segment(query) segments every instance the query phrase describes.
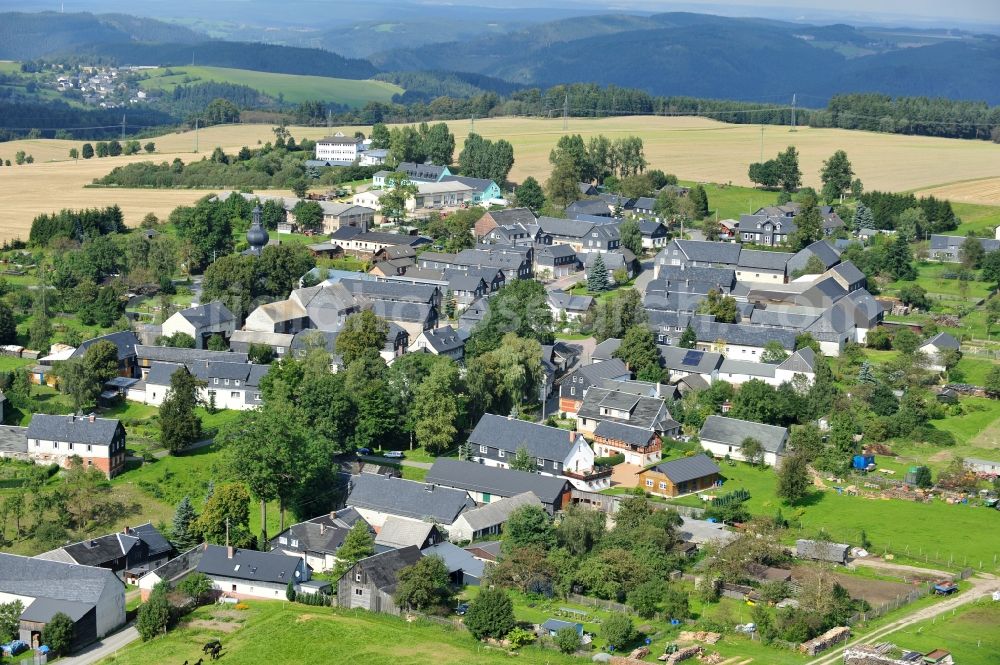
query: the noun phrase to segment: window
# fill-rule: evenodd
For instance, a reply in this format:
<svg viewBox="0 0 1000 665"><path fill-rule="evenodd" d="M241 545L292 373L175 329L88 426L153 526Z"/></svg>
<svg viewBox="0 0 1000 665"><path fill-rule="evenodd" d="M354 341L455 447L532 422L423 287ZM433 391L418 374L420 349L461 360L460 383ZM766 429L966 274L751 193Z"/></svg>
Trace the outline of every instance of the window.
<svg viewBox="0 0 1000 665"><path fill-rule="evenodd" d="M543 458L537 458L536 462L539 467L544 467L544 462L545 462Z"/></svg>
<svg viewBox="0 0 1000 665"><path fill-rule="evenodd" d="M236 584L232 584L231 587L231 591L235 593L237 590L237 586Z"/></svg>
<svg viewBox="0 0 1000 665"><path fill-rule="evenodd" d="M59 442L58 441L54 441L53 444L53 448L54 450L58 450L59 446Z"/></svg>
<svg viewBox="0 0 1000 665"><path fill-rule="evenodd" d="M646 479L645 483L647 487L648 487L652 488L654 485L654 481L651 479Z"/></svg>
<svg viewBox="0 0 1000 665"><path fill-rule="evenodd" d="M571 396L575 396L575 387L573 386L571 386L570 391Z"/></svg>
<svg viewBox="0 0 1000 665"><path fill-rule="evenodd" d="M292 539L291 542L291 546L294 547L298 547L299 545L299 541L296 539Z"/></svg>
<svg viewBox="0 0 1000 665"><path fill-rule="evenodd" d="M505 451L501 449L498 449L498 457L503 458L505 457Z"/></svg>
<svg viewBox="0 0 1000 665"><path fill-rule="evenodd" d="M239 398L240 394L238 391L231 391L231 398Z"/></svg>
<svg viewBox="0 0 1000 665"><path fill-rule="evenodd" d="M36 448L40 446L40 443L38 439L34 440L34 445Z"/></svg>
<svg viewBox="0 0 1000 665"><path fill-rule="evenodd" d="M484 445L481 445L479 448L480 453L486 454L488 451L488 447Z"/></svg>
<svg viewBox="0 0 1000 665"><path fill-rule="evenodd" d="M92 446L91 444L87 444L86 450L88 451L86 452L91 452L92 450Z"/></svg>
<svg viewBox="0 0 1000 665"><path fill-rule="evenodd" d="M355 575L355 578L356 582L361 582L362 580L362 576L361 572L357 572Z"/></svg>
<svg viewBox="0 0 1000 665"><path fill-rule="evenodd" d="M363 595L363 589L361 588L355 588L354 593L356 594L355 595L359 596Z"/></svg>
<svg viewBox="0 0 1000 665"><path fill-rule="evenodd" d="M213 379L213 384L218 385L219 381L218 377Z"/></svg>
<svg viewBox="0 0 1000 665"><path fill-rule="evenodd" d="M284 545L286 545L288 542L286 537L282 536L280 537L279 538L279 544Z"/></svg>
<svg viewBox="0 0 1000 665"><path fill-rule="evenodd" d="M261 394L259 393L255 393L254 398L254 399L258 401L261 400Z"/></svg>
<svg viewBox="0 0 1000 665"><path fill-rule="evenodd" d="M668 487L667 486L666 482L662 481L660 482L659 483L659 489L664 490Z"/></svg>
<svg viewBox="0 0 1000 665"><path fill-rule="evenodd" d="M230 380L228 379L224 379L224 385L230 385Z"/></svg>
<svg viewBox="0 0 1000 665"><path fill-rule="evenodd" d="M235 386L239 386L240 385L240 381L239 380L235 380Z"/></svg>

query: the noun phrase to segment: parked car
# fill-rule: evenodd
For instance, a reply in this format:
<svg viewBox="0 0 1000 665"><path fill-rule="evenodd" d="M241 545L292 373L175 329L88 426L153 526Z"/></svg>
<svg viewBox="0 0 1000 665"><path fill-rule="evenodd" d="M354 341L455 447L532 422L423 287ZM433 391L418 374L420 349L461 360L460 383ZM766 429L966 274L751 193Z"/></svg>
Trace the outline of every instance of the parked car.
<svg viewBox="0 0 1000 665"><path fill-rule="evenodd" d="M372 454L372 450L366 447L362 447L357 449L357 451L356 451L358 455L370 455Z"/></svg>
<svg viewBox="0 0 1000 665"><path fill-rule="evenodd" d="M389 451L384 453L384 457L396 459L400 459L404 457L404 453L401 451Z"/></svg>
<svg viewBox="0 0 1000 665"><path fill-rule="evenodd" d="M469 606L467 603L459 603L456 608L456 614L460 616L465 615L468 610Z"/></svg>

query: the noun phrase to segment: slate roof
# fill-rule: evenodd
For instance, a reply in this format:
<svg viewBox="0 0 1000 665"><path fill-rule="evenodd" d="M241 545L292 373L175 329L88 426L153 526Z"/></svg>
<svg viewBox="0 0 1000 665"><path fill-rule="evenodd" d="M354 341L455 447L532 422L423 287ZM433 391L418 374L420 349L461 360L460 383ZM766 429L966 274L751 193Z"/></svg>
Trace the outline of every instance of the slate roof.
<svg viewBox="0 0 1000 665"><path fill-rule="evenodd" d="M464 511L474 508L475 504L465 491L441 487L436 487L431 484L371 474L361 474L351 477L351 488L346 502L348 506L376 511L414 519L431 521L449 526Z"/></svg>
<svg viewBox="0 0 1000 665"><path fill-rule="evenodd" d="M794 255L793 259L797 261L801 259L803 265L808 261L809 257L814 256L824 263L825 268L829 268L837 264L840 260L840 255L838 251L825 240L819 240L807 246Z"/></svg>
<svg viewBox="0 0 1000 665"><path fill-rule="evenodd" d="M489 179L476 178L464 176L446 176L440 180L443 182L457 182L469 186L475 191L480 192L484 192L493 185L495 184L493 180Z"/></svg>
<svg viewBox="0 0 1000 665"><path fill-rule="evenodd" d="M566 206L566 215L580 214L599 216L610 217L611 213L608 202L599 199L595 200L584 199L575 201Z"/></svg>
<svg viewBox="0 0 1000 665"><path fill-rule="evenodd" d="M139 343L138 337L132 331L124 331L120 332L116 332L90 339L82 342L72 354L69 358L75 358L82 357L90 346L101 341L108 341L115 345L118 350L118 360L121 361L127 358L135 357L136 353L136 347Z"/></svg>
<svg viewBox="0 0 1000 665"><path fill-rule="evenodd" d="M523 226L533 225L537 222L534 214L527 208L512 208L504 210L492 211L489 214L499 226L519 224Z"/></svg>
<svg viewBox="0 0 1000 665"><path fill-rule="evenodd" d="M249 581L284 585L291 581L295 582L301 579L295 575L298 564L303 561L300 557L286 555L278 552L262 552L254 550L234 548L233 558L228 558L227 547L208 544L199 561L196 570L209 576L222 577Z"/></svg>
<svg viewBox="0 0 1000 665"><path fill-rule="evenodd" d="M604 420L599 423L594 432L595 436L624 442L634 448L638 448L646 446L655 433L650 429L638 427L615 421Z"/></svg>
<svg viewBox="0 0 1000 665"><path fill-rule="evenodd" d="M436 556L441 557L450 574L461 570L464 575L478 579L482 579L486 564L467 551L449 542L445 541L436 544L421 551L423 556Z"/></svg>
<svg viewBox="0 0 1000 665"><path fill-rule="evenodd" d="M696 350L673 346L659 345L658 348L665 367L669 370L681 371L693 373L710 375L713 371L719 367L723 360L723 356L719 353Z"/></svg>
<svg viewBox="0 0 1000 665"><path fill-rule="evenodd" d="M484 492L495 496L512 497L526 493L530 493L547 505L557 504L567 484L566 479L529 472L488 466L474 462L442 458L438 458L426 474L426 481L439 485L469 491ZM565 433L560 437L564 442L569 440ZM465 512L465 519L470 519L469 514Z"/></svg>
<svg viewBox="0 0 1000 665"><path fill-rule="evenodd" d="M782 344L783 348L790 350L794 349L797 332L793 330L741 324L720 323L706 320L700 317L692 317L691 324L696 333L698 341L708 343L713 343L720 339L730 344L763 348L768 341L775 340ZM676 336L681 337L679 332Z"/></svg>
<svg viewBox="0 0 1000 665"><path fill-rule="evenodd" d="M439 354L452 351L464 347L464 341L452 326L448 325L432 330L428 330L423 332L424 337L429 345Z"/></svg>
<svg viewBox="0 0 1000 665"><path fill-rule="evenodd" d="M254 386L259 385L259 380L270 370L270 365L262 365L247 363L237 363L202 361L186 364L187 369L199 379L210 382L214 379L226 379L243 381L246 386ZM151 381L147 377L147 384Z"/></svg>
<svg viewBox="0 0 1000 665"><path fill-rule="evenodd" d="M959 236L939 235L935 234L930 236L930 250L944 250L949 249L957 251L966 239L966 236ZM1000 249L1000 240L989 238L977 238L986 253Z"/></svg>
<svg viewBox="0 0 1000 665"><path fill-rule="evenodd" d="M579 435L565 430L493 414L483 414L469 438L470 445L485 445L514 453L521 447L525 447L532 457L563 462Z"/></svg>
<svg viewBox="0 0 1000 665"><path fill-rule="evenodd" d="M588 222L583 222L575 220L547 217L543 216L538 218L537 222L542 233L549 234L560 237L577 238L582 238L589 232L594 225ZM607 209L606 204L603 208Z"/></svg>
<svg viewBox="0 0 1000 665"><path fill-rule="evenodd" d="M374 540L374 545L396 549L411 546L421 547L436 527L431 523L389 516L385 521Z"/></svg>
<svg viewBox="0 0 1000 665"><path fill-rule="evenodd" d="M213 301L209 303L183 309L176 313L180 315L188 321L196 328L207 326L216 325L235 321L235 315L220 301Z"/></svg>
<svg viewBox="0 0 1000 665"><path fill-rule="evenodd" d="M27 453L27 445L26 428L22 427L0 425L0 452L19 453Z"/></svg>
<svg viewBox="0 0 1000 665"><path fill-rule="evenodd" d="M832 272L839 276L846 282L850 284L856 283L866 279L865 275L852 261L847 261L832 268Z"/></svg>
<svg viewBox="0 0 1000 665"><path fill-rule="evenodd" d="M95 418L94 422L90 422L88 416L34 414L26 432L27 438L55 441L100 445L110 445L120 425L119 419Z"/></svg>
<svg viewBox="0 0 1000 665"><path fill-rule="evenodd" d="M353 295L382 300L406 302L428 303L435 299L438 291L436 286L380 280L375 281L343 279L340 283Z"/></svg>
<svg viewBox="0 0 1000 665"><path fill-rule="evenodd" d="M628 424L657 431L665 431L676 426L665 406L664 400L654 397L648 397L621 391L593 386L588 389L578 412L578 417L591 419L597 421L611 421L624 422L620 419L602 414L601 408L606 407L629 412Z"/></svg>
<svg viewBox="0 0 1000 665"><path fill-rule="evenodd" d="M41 597L35 600L20 614L20 621L47 623L55 614L60 613L66 614L74 623L82 618L94 607L96 603L67 601Z"/></svg>
<svg viewBox="0 0 1000 665"><path fill-rule="evenodd" d="M705 477L710 475L719 473L720 469L714 461L704 454L699 454L690 457L686 457L664 462L660 462L647 468L663 474L674 483L678 484Z"/></svg>
<svg viewBox="0 0 1000 665"><path fill-rule="evenodd" d="M279 545L276 537L271 540L272 547L291 547L290 540L295 538L298 542L297 550L322 554L335 553L343 542L351 528L359 521L364 522L363 518L352 508L345 508L334 513L322 515L312 519L291 526L278 536L285 536L289 541L289 545Z"/></svg>
<svg viewBox="0 0 1000 665"><path fill-rule="evenodd" d="M102 567L124 556L139 543L139 538L118 533L114 533L64 546L38 555L39 558L68 562L74 562L82 565Z"/></svg>
<svg viewBox="0 0 1000 665"><path fill-rule="evenodd" d="M448 167L431 164L418 164L414 162L401 162L395 171L406 173L412 180L422 180L437 181Z"/></svg>
<svg viewBox="0 0 1000 665"><path fill-rule="evenodd" d="M46 598L74 602L96 604L108 585L117 586L123 584L111 570L107 569L36 558L32 558L0 552L0 592L17 595L39 598Z"/></svg>
<svg viewBox="0 0 1000 665"><path fill-rule="evenodd" d="M788 261L793 255L789 253L758 250L741 249L737 265L741 267L783 271Z"/></svg>
<svg viewBox="0 0 1000 665"><path fill-rule="evenodd" d="M226 351L217 351L159 346L136 345L135 349L137 357L143 360L177 363L184 363L199 360L212 360L239 363L248 363L248 355L244 353L237 353Z"/></svg>
<svg viewBox="0 0 1000 665"><path fill-rule="evenodd" d="M959 341L947 332L942 332L929 339L921 345L921 347L926 346L933 345L940 349L959 349L960 345Z"/></svg>
<svg viewBox="0 0 1000 665"><path fill-rule="evenodd" d="M737 265L741 252L741 246L737 243L685 240L677 239L673 242L689 260L714 264Z"/></svg>
<svg viewBox="0 0 1000 665"><path fill-rule="evenodd" d="M761 308L757 308L752 311L750 322L756 325L769 326L777 326L804 329L816 321L819 315L813 313L803 313L781 309Z"/></svg>
<svg viewBox="0 0 1000 665"><path fill-rule="evenodd" d="M434 306L425 303L392 301L379 299L374 299L370 301L371 310L379 317L387 320L420 323L425 323L431 320L434 312Z"/></svg>
<svg viewBox="0 0 1000 665"><path fill-rule="evenodd" d="M720 378L724 379L723 374L740 374L758 377L775 378L777 365L760 362L725 358L719 368Z"/></svg>
<svg viewBox="0 0 1000 665"><path fill-rule="evenodd" d="M604 341L596 345L594 350L591 355L592 360L596 361L600 360L604 361L612 359L614 353L620 346L622 342L622 338L609 338Z"/></svg>
<svg viewBox="0 0 1000 665"><path fill-rule="evenodd" d="M150 522L144 524L129 528L129 533L139 538L147 545L149 558L153 559L160 555L171 552L174 548L171 544Z"/></svg>
<svg viewBox="0 0 1000 665"><path fill-rule="evenodd" d="M529 491L502 498L498 501L492 501L462 515L460 519L464 520L473 531L480 531L504 523L516 509L526 506L542 507L542 502L533 492Z"/></svg>
<svg viewBox="0 0 1000 665"><path fill-rule="evenodd" d="M711 414L706 420L699 434L700 439L720 442L735 446L739 446L745 438L750 437L759 441L767 452L775 453L779 451L787 438L789 431L785 428Z"/></svg>
<svg viewBox="0 0 1000 665"><path fill-rule="evenodd" d="M414 564L423 556L417 547L410 546L399 549L393 549L359 560L357 565L365 574L368 581L381 591L390 595L394 594L398 583L398 574L402 569Z"/></svg>
<svg viewBox="0 0 1000 665"><path fill-rule="evenodd" d="M736 280L735 271L730 268L724 268L700 266L684 266L662 265L659 270L657 279L651 282L648 288L667 288L669 284L679 289L688 281L692 282L707 283L731 289Z"/></svg>
<svg viewBox="0 0 1000 665"><path fill-rule="evenodd" d="M614 378L625 376L630 376L630 372L624 362L617 358L613 358L604 361L581 366L572 372L569 376L578 375L583 377L592 384L599 383L601 379ZM572 382L568 379L564 379L563 383L568 385Z"/></svg>
<svg viewBox="0 0 1000 665"><path fill-rule="evenodd" d="M553 290L548 292L548 302L558 309L564 309L571 312L586 312L593 304L595 298L588 296L574 295L561 290Z"/></svg>
<svg viewBox="0 0 1000 665"><path fill-rule="evenodd" d="M812 348L805 347L798 350L779 365L780 369L802 374L813 373L815 370L816 355Z"/></svg>
<svg viewBox="0 0 1000 665"><path fill-rule="evenodd" d="M798 539L796 542L796 556L800 558L806 558L826 561L839 562L844 561L847 557L849 545L845 544L803 539Z"/></svg>

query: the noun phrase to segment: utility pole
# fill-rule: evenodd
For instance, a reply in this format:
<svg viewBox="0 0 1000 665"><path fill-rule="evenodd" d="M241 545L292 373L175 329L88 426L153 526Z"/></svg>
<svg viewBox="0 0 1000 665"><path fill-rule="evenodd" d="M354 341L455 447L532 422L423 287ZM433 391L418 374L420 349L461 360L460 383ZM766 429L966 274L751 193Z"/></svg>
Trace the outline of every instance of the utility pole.
<svg viewBox="0 0 1000 665"><path fill-rule="evenodd" d="M791 127L790 132L797 132L796 125L796 95L794 92L793 95L792 104Z"/></svg>
<svg viewBox="0 0 1000 665"><path fill-rule="evenodd" d="M196 117L195 136L195 140L194 153L199 153L199 121L200 119Z"/></svg>
<svg viewBox="0 0 1000 665"><path fill-rule="evenodd" d="M227 517L226 520L226 546L228 547L230 543L229 528L229 517Z"/></svg>
<svg viewBox="0 0 1000 665"><path fill-rule="evenodd" d="M563 117L563 129L564 131L568 130L568 112L569 108L568 101L568 93L567 93L564 100Z"/></svg>
<svg viewBox="0 0 1000 665"><path fill-rule="evenodd" d="M763 124L760 126L761 131L760 154L760 162L763 163L764 147L764 134L765 128Z"/></svg>
<svg viewBox="0 0 1000 665"><path fill-rule="evenodd" d="M122 127L122 131L121 138L123 142L125 140L126 124L126 116L123 112Z"/></svg>
<svg viewBox="0 0 1000 665"><path fill-rule="evenodd" d="M470 133L474 132L475 115L474 112L471 116L470 123Z"/></svg>
<svg viewBox="0 0 1000 665"><path fill-rule="evenodd" d="M328 109L327 118L327 126L328 130L331 126L332 120L332 109Z"/></svg>

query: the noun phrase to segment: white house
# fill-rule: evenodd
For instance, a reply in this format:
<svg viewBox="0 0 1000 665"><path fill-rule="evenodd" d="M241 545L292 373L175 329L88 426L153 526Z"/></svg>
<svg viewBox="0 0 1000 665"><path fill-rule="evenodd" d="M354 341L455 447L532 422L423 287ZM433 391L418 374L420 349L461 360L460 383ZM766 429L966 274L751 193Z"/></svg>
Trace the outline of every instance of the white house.
<svg viewBox="0 0 1000 665"><path fill-rule="evenodd" d="M338 131L334 136L322 138L315 143L315 159L321 161L338 162L344 164L352 164L363 150L362 139L353 136L349 137Z"/></svg>
<svg viewBox="0 0 1000 665"><path fill-rule="evenodd" d="M789 435L787 428L720 416L711 415L706 420L699 434L701 445L716 457L727 457L741 461L746 461L742 451L742 442L748 438L753 438L760 442L764 450L764 463L770 466L776 466L786 447Z"/></svg>
<svg viewBox="0 0 1000 665"><path fill-rule="evenodd" d="M943 352L948 351L956 351L960 349L960 344L958 340L948 333L941 332L926 341L919 347L919 351L927 356L930 361L929 369L940 372L946 370L943 357Z"/></svg>
<svg viewBox="0 0 1000 665"><path fill-rule="evenodd" d="M195 376L204 383L198 390L198 397L205 403L214 403L215 407L220 409L247 410L257 407L263 403L259 385L260 381L267 373L271 366L248 363L231 363L211 361L194 361L185 365L170 363L152 363L147 376L145 390L129 390L128 399L156 406L161 405L170 386L170 379L177 370L186 370Z"/></svg>
<svg viewBox="0 0 1000 665"><path fill-rule="evenodd" d="M465 491L375 474L363 473L351 477L346 505L354 510L377 531L381 529L390 516L417 521L432 522L447 530L464 511L474 509L476 504Z"/></svg>
<svg viewBox="0 0 1000 665"><path fill-rule="evenodd" d="M162 335L169 336L178 333L184 333L194 338L196 349L205 349L208 338L216 334L222 334L227 341L236 327L236 318L222 302L215 301L204 305L193 306L179 311L168 318L162 325Z"/></svg>
<svg viewBox="0 0 1000 665"><path fill-rule="evenodd" d="M595 454L582 434L562 429L492 414L484 414L469 437L469 452L471 460L490 466L508 468L519 449L524 448L535 461L537 472L543 475L566 477L577 489L596 491L610 487L610 472L605 473L594 468Z"/></svg>
<svg viewBox="0 0 1000 665"><path fill-rule="evenodd" d="M214 545L204 543L201 557L195 569L209 578L215 591L222 596L239 599L285 599L288 582L292 583L294 588L310 579L310 569L303 558L290 556L275 551L267 552Z"/></svg>

